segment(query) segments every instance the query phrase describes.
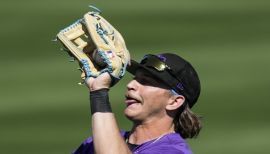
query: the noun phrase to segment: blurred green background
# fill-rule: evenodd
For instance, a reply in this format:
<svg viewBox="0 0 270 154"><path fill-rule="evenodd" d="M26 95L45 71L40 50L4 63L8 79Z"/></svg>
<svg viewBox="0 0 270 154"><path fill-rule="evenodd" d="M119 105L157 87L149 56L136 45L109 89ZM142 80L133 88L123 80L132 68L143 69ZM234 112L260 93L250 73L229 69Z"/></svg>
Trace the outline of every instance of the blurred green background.
<svg viewBox="0 0 270 154"><path fill-rule="evenodd" d="M1 0L0 11L1 24L0 29L1 54L0 59L0 153L18 154L61 154L68 153L77 148L84 139L90 135L90 114L87 88L76 85L80 80L77 63L69 63L67 54L59 50L60 46L51 42L59 30L69 25L89 10L88 5L92 4L103 10L103 14L123 35L134 60L138 60L146 53L158 53L166 51L177 53L190 61L197 70L200 76L202 85L202 93L198 104L194 107L194 111L203 116L204 127L199 137L188 141L195 154L270 154L269 140L270 134L270 106L269 102L270 82L270 0L203 0L168 0L164 1L150 0L116 0L112 1L98 0L94 1L84 0L79 1L49 0L44 1L38 0ZM130 122L122 115L125 86L132 77L128 75L111 90L111 99L120 127L129 130Z"/></svg>

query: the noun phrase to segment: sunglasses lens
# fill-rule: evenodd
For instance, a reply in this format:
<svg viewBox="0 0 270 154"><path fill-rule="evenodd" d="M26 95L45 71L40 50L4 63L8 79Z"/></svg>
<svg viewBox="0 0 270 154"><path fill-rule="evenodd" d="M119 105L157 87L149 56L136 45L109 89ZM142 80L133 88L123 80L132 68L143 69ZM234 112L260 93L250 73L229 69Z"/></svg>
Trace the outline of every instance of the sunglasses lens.
<svg viewBox="0 0 270 154"><path fill-rule="evenodd" d="M145 66L154 68L158 71L164 71L166 68L166 64L158 59L157 57L153 56L149 56L145 57L142 61L141 64L145 65Z"/></svg>

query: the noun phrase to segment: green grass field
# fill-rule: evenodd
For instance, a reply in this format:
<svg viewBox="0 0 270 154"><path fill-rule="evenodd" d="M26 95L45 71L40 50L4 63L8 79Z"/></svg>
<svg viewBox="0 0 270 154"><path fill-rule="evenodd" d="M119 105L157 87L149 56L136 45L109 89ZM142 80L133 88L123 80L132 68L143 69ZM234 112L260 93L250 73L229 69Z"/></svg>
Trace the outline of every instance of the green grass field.
<svg viewBox="0 0 270 154"><path fill-rule="evenodd" d="M62 154L69 153L76 148L87 136L91 135L90 126L90 114L87 88L76 84L80 81L77 63L69 63L67 54L59 50L60 46L51 42L57 32L79 18L90 9L86 6L93 4L103 10L103 14L123 35L134 60L138 60L146 53L174 52L188 59L197 69L201 79L202 87L202 93L198 103L193 110L203 116L204 127L200 135L197 139L188 140L195 154L270 154L269 140L270 134L270 106L269 102L270 82L270 1L262 0L253 1L249 0L230 0L226 1L216 0L195 1L181 0L169 0L165 1L145 0L129 1L123 0L107 1L103 0L93 1L33 0L16 1L12 0L2 0L0 7L0 16L1 20L0 29L1 52L0 61L0 154ZM131 124L122 114L125 86L132 77L128 74L111 91L111 99L120 127L128 130Z"/></svg>

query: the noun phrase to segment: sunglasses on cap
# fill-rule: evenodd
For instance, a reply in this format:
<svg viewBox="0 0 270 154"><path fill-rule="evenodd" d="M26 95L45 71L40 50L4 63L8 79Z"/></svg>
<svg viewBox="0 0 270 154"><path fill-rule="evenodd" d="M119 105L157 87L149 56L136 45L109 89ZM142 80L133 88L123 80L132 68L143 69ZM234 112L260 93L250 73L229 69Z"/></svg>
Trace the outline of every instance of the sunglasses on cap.
<svg viewBox="0 0 270 154"><path fill-rule="evenodd" d="M151 67L155 69L160 72L163 71L167 70L165 69L171 70L171 68L164 63L166 62L161 61L157 56L153 55L148 54L150 55L145 55L143 59L141 60L140 64L144 65L148 67Z"/></svg>
<svg viewBox="0 0 270 154"><path fill-rule="evenodd" d="M143 59L141 60L140 64L144 65L144 66L152 68L159 72L164 72L164 71L168 72L174 79L176 79L180 84L181 82L181 80L177 77L172 69L163 61L162 62L162 57L159 57L155 55L147 54L149 55L145 55ZM181 88L181 89L183 88L181 83Z"/></svg>

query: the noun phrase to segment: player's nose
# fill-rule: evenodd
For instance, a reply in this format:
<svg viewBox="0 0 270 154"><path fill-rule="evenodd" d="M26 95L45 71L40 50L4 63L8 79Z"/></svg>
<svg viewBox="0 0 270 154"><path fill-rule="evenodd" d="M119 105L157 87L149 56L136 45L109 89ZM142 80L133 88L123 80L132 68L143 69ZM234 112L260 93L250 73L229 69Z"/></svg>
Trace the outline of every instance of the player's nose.
<svg viewBox="0 0 270 154"><path fill-rule="evenodd" d="M127 85L127 89L128 91L133 90L137 90L138 86L138 82L134 79L132 79Z"/></svg>

